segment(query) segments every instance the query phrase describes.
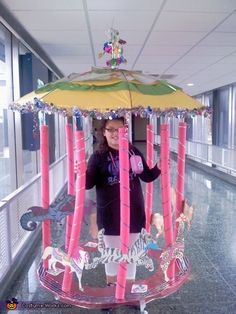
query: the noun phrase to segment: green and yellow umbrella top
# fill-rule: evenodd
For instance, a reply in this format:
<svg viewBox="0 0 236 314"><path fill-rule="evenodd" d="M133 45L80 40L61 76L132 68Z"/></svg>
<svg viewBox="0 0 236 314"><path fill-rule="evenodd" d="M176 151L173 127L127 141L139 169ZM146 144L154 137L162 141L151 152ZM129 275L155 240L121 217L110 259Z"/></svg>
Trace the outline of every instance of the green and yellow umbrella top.
<svg viewBox="0 0 236 314"><path fill-rule="evenodd" d="M10 106L14 110L23 110L34 111L43 110L47 112L52 112L59 111L66 115L88 115L102 117L117 116L121 116L128 112L143 116L154 113L161 114L187 112L201 113L205 109L199 102L182 91L182 89L165 81L158 80L153 76L144 74L140 72L106 68L94 68L90 71L82 74L74 74L62 79L48 84L24 96Z"/></svg>

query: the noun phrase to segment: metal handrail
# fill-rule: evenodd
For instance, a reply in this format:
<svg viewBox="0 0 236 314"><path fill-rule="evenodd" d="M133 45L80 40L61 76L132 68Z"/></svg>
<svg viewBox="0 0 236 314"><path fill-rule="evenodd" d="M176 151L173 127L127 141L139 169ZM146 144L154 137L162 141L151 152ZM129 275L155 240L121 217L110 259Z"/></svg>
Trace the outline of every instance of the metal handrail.
<svg viewBox="0 0 236 314"><path fill-rule="evenodd" d="M18 197L28 189L37 181L39 180L41 176L41 172L39 173L27 182L11 193L2 199L0 205L0 213L3 207L5 207L7 202L10 202L14 200ZM64 159L66 158L66 154L65 154L62 156L52 164L50 165L49 170L49 171L51 170L59 163Z"/></svg>
<svg viewBox="0 0 236 314"><path fill-rule="evenodd" d="M39 190L41 173L38 173L36 176L0 201L0 230L1 234L0 241L0 245L1 249L0 254L0 287L1 285L1 281L10 271L19 250L26 245L30 245L30 239L32 238L32 234L24 230L20 227L18 222L19 218L29 206L35 205L35 200L40 203L40 192ZM52 175L54 180L51 182L50 187L51 196L52 200L56 197L59 192L66 182L66 160L67 154L65 154L49 166L50 175ZM91 141L91 136L87 136L85 140L88 144L88 148L90 147L89 140ZM27 202L27 201L32 194L32 202ZM54 177L60 173L59 177ZM62 170L61 172L56 170Z"/></svg>
<svg viewBox="0 0 236 314"><path fill-rule="evenodd" d="M203 143L196 141L186 141L186 156L190 158L201 162L210 165L214 164L215 166L220 167L222 171L226 171L232 175L236 175L236 150L229 148L225 148L213 145L207 143ZM170 150L177 153L177 148L178 138L174 137L170 137ZM155 144L160 144L160 136L156 134L155 137ZM230 163L226 164L225 159L226 154L228 157L229 155L232 160ZM191 152L191 143L198 153L198 154ZM214 156L217 157L222 156L221 161L217 160ZM204 156L204 151L206 153ZM217 154L214 153L217 151Z"/></svg>

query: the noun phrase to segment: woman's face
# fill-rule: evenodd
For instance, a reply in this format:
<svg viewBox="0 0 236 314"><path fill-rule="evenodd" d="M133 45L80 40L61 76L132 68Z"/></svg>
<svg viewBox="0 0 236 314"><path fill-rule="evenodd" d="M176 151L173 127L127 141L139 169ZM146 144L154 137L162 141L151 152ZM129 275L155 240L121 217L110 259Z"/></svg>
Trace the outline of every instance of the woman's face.
<svg viewBox="0 0 236 314"><path fill-rule="evenodd" d="M122 121L120 120L109 120L106 124L105 129L103 133L107 140L108 146L114 149L119 149L119 131L118 129L123 127L124 125Z"/></svg>

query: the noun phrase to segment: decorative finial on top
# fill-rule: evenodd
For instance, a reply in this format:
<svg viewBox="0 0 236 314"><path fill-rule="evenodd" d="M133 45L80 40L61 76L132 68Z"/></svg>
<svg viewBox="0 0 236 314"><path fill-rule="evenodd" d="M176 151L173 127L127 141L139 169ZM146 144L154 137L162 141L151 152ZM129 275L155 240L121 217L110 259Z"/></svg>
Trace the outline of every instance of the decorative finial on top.
<svg viewBox="0 0 236 314"><path fill-rule="evenodd" d="M106 65L109 67L114 68L112 69L119 67L119 65L123 63L127 63L127 60L124 58L123 53L123 45L126 44L126 41L119 38L119 31L112 28L110 30L106 32L106 36L107 35L109 39L110 40L104 43L103 52L99 53L99 58L103 57L104 54L111 54L111 59L106 61Z"/></svg>

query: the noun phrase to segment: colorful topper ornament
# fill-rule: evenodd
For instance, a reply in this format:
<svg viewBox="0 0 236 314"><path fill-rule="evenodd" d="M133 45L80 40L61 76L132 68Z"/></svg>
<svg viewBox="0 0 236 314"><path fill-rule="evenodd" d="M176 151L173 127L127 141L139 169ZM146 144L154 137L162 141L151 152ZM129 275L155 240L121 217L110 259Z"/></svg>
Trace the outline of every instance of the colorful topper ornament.
<svg viewBox="0 0 236 314"><path fill-rule="evenodd" d="M123 53L123 49L122 45L126 44L125 40L119 38L119 31L112 28L108 31L109 41L104 43L103 52L98 54L100 59L104 54L111 54L111 59L106 61L106 65L112 68L112 69L117 68L120 64L125 63L128 61L124 58Z"/></svg>

